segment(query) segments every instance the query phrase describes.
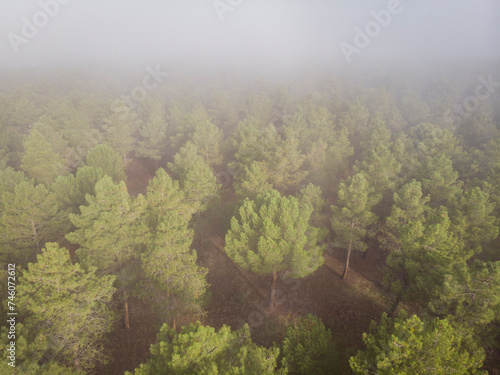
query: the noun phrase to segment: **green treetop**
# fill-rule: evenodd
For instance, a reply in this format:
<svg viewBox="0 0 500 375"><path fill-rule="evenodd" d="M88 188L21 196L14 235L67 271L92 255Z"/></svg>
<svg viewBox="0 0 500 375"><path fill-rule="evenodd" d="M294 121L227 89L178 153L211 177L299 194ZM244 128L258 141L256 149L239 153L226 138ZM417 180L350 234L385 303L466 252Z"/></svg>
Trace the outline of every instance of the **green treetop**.
<svg viewBox="0 0 500 375"><path fill-rule="evenodd" d="M429 194L431 198L431 204L436 207L442 204L448 203L455 194L460 193L460 188L462 183L458 178L458 173L454 169L450 158L443 154L439 154L434 157L426 156L417 172L418 179L422 182L422 186L424 193Z"/></svg>
<svg viewBox="0 0 500 375"><path fill-rule="evenodd" d="M66 232L68 226L65 220L66 214L61 209L57 196L41 184L35 186L30 182L22 181L10 192L4 192L0 200L2 209L0 213L0 231L2 235L0 242L4 248L3 256L14 256L10 261L16 260L26 262L34 260L34 254L41 249L46 242L56 240Z"/></svg>
<svg viewBox="0 0 500 375"><path fill-rule="evenodd" d="M232 218L231 227L226 236L226 253L240 266L262 275L273 275L273 282L271 290L270 307L274 307L274 292L278 272L285 271L293 278L301 278L313 272L323 264L323 246L317 245L318 237L318 229L309 225L309 219L313 209L310 205L301 206L295 197L283 197L275 189L258 196L257 201L245 200L239 210L237 215Z"/></svg>
<svg viewBox="0 0 500 375"><path fill-rule="evenodd" d="M142 255L142 268L147 279L143 291L148 299L154 306L163 322L169 317L175 318L177 314L200 310L200 303L207 289L205 278L207 270L196 265L197 255L195 250L191 250L190 246L193 239L193 230L188 229L188 221L175 213L171 213L160 217L153 237L148 241L146 250Z"/></svg>
<svg viewBox="0 0 500 375"><path fill-rule="evenodd" d="M49 184L53 182L56 177L63 173L64 169L64 160L53 151L51 145L47 142L42 134L36 130L33 130L24 143L25 153L21 162L21 169L25 172L38 183Z"/></svg>
<svg viewBox="0 0 500 375"><path fill-rule="evenodd" d="M1 205L2 200L1 198L4 192L13 193L17 185L23 181L28 182L29 180L27 176L21 171L16 171L10 167L5 167L2 165L0 165L0 211L4 210Z"/></svg>
<svg viewBox="0 0 500 375"><path fill-rule="evenodd" d="M44 348L44 356L57 358L64 365L74 365L77 370L83 369L90 369L98 362L102 362L105 357L101 343L105 334L109 332L113 324L113 315L107 308L114 291L113 284L114 276L105 276L99 277L95 275L95 267L85 271L77 264L72 264L68 249L60 248L57 243L47 243L46 247L38 257L37 263L30 263L28 268L20 279L18 305L19 309L25 316L24 321L33 340L39 335L46 341L47 347Z"/></svg>
<svg viewBox="0 0 500 375"><path fill-rule="evenodd" d="M243 200L247 198L255 200L259 194L265 192L273 187L268 181L268 176L265 171L265 167L261 163L254 161L248 166L244 166L244 172L235 177L237 180L234 185L236 195L239 200Z"/></svg>
<svg viewBox="0 0 500 375"><path fill-rule="evenodd" d="M163 168L159 168L156 172L155 176L150 180L147 189L146 199L148 207L148 211L151 220L149 224L151 229L154 230L156 226L159 217L168 214L174 213L180 215L187 220L189 220L194 211L193 205L189 204L185 201L185 193L180 189L178 181L172 179Z"/></svg>
<svg viewBox="0 0 500 375"><path fill-rule="evenodd" d="M160 102L154 101L152 112L139 130L142 139L138 141L136 149L136 155L139 157L148 158L154 160L156 164L156 169L158 166L158 162L161 158L164 151L167 134L167 125L165 117L165 110Z"/></svg>
<svg viewBox="0 0 500 375"><path fill-rule="evenodd" d="M196 147L199 154L209 166L213 166L221 164L223 157L221 150L223 143L224 136L222 130L218 128L210 121L206 121L197 125L195 130L190 139Z"/></svg>
<svg viewBox="0 0 500 375"><path fill-rule="evenodd" d="M308 184L299 191L298 196L297 194L300 204L313 206L313 211L311 215L310 221L311 225L315 227L320 228L319 238L325 238L328 234L328 229L324 227L327 220L327 215L322 212L327 205L327 201L322 197L322 192L320 187L312 184Z"/></svg>
<svg viewBox="0 0 500 375"><path fill-rule="evenodd" d="M220 187L210 167L204 161L198 153L195 145L191 142L187 142L174 157L174 163L169 163L168 167L176 178L180 181L181 190L185 193L185 198L187 202L195 207L195 212L205 210L213 199L217 197Z"/></svg>
<svg viewBox="0 0 500 375"><path fill-rule="evenodd" d="M459 231L459 235L465 242L465 246L471 249L476 253L481 253L483 245L497 238L499 233L498 220L494 214L495 204L490 202L489 195L481 190L479 187L475 187L456 197L450 214L455 229Z"/></svg>
<svg viewBox="0 0 500 375"><path fill-rule="evenodd" d="M80 260L85 266L92 265L107 273L115 273L123 268L128 261L138 257L138 249L145 241L147 231L142 216L146 205L143 195L134 199L130 198L123 180L119 185L112 182L111 177L107 176L97 182L95 188L96 196L87 195L87 205L80 207L81 215L70 214L69 217L76 230L66 235L67 239L72 243L80 245L80 248L76 252Z"/></svg>
<svg viewBox="0 0 500 375"><path fill-rule="evenodd" d="M107 145L101 144L91 149L87 155L86 162L88 166L96 168L100 168L104 173L112 178L114 182L126 181L126 177L125 172L124 165L120 155Z"/></svg>
<svg viewBox="0 0 500 375"><path fill-rule="evenodd" d="M74 362L67 366L62 364L52 357L55 357L50 351L50 345L48 337L42 334L36 335L36 332L30 331L24 323L17 322L16 327L16 366L14 372L12 367L7 365L7 363L0 367L0 375L11 375L15 374L30 375L43 375L47 374L54 375L85 375L84 371L79 371L74 368ZM10 341L8 337L8 328L4 325L1 329L0 351L5 352L10 348Z"/></svg>
<svg viewBox="0 0 500 375"><path fill-rule="evenodd" d="M347 247L347 257L345 267L342 276L345 280L348 270L350 257L352 250L366 251L367 246L365 242L365 237L371 233L368 230L371 225L375 224L377 220L377 216L371 211L373 206L379 199L373 195L373 190L366 179L363 174L359 173L351 177L348 184L342 183L339 186L337 205L332 207L333 214L331 222L333 231L335 235L335 242L337 247Z"/></svg>
<svg viewBox="0 0 500 375"><path fill-rule="evenodd" d="M391 214L386 220L385 227L382 229L386 236L382 239L382 243L389 251L401 251L401 239L400 235L404 227L411 225L417 222L421 223L425 222L425 217L424 213L429 210L428 204L430 198L427 196L423 197L421 183L415 180L413 180L403 186L393 195L394 203L391 209Z"/></svg>
<svg viewBox="0 0 500 375"><path fill-rule="evenodd" d="M225 325L217 332L211 327L203 326L198 322L183 327L179 333L164 324L158 334L157 343L151 346L151 358L134 371L134 375L228 375L268 375L275 374L279 349L275 348L266 349L257 345L252 342L248 325L237 331L231 332L231 328ZM127 371L125 375L133 375Z"/></svg>
<svg viewBox="0 0 500 375"><path fill-rule="evenodd" d="M456 323L462 330L462 336L473 334L473 340L481 339L490 346L494 346L495 338L500 332L498 325L490 323L500 320L500 262L484 262L476 260L469 266L459 268L455 273L447 275L445 285L442 292L435 300L430 303L429 309L433 315L443 316Z"/></svg>
<svg viewBox="0 0 500 375"><path fill-rule="evenodd" d="M134 133L137 121L135 112L130 111L125 115L122 113L117 112L113 113L106 119L106 123L104 126L104 142L120 155L124 166L126 166L128 162L128 155L135 147L136 142L133 135Z"/></svg>
<svg viewBox="0 0 500 375"><path fill-rule="evenodd" d="M401 168L401 164L396 159L390 150L385 146L376 146L372 151L365 153L366 157L355 165L355 170L363 173L370 185L373 189L375 194L382 198L387 198L381 201L386 206L390 206L388 198L393 194L398 182L399 178L398 176Z"/></svg>
<svg viewBox="0 0 500 375"><path fill-rule="evenodd" d="M281 139L269 160L266 164L269 175L269 179L275 188L283 192L292 192L298 189L301 183L309 172L301 169L307 157L299 151L299 141L294 134L292 129L285 128L285 135Z"/></svg>
<svg viewBox="0 0 500 375"><path fill-rule="evenodd" d="M57 196L58 200L73 213L79 213L79 207L87 203L86 198L86 194L95 195L95 186L97 182L104 177L104 173L101 169L88 166L83 166L77 169L76 175L69 174L65 176L59 176L50 188Z"/></svg>
<svg viewBox="0 0 500 375"><path fill-rule="evenodd" d="M442 207L433 212L429 212L424 221L415 220L403 225L399 231L400 247L393 248L386 260L387 266L384 276L384 283L389 286L398 295L390 313L395 311L400 299L418 302L425 306L432 300L437 298L442 292L447 275L453 273L458 268L463 267L465 261L473 255L471 251L465 251L461 243L451 229L451 224L446 210Z"/></svg>
<svg viewBox="0 0 500 375"><path fill-rule="evenodd" d="M335 348L330 330L326 329L322 321L310 314L306 317L299 317L288 329L283 344L283 355L282 366L289 375L311 375L332 374L336 369L336 355Z"/></svg>
<svg viewBox="0 0 500 375"><path fill-rule="evenodd" d="M444 375L449 374L484 374L480 370L484 356L483 352L468 353L464 347L461 337L446 319L422 320L415 315L407 318L407 314L403 312L393 320L384 313L378 325L372 321L369 334L363 333L363 340L367 348L350 359L350 365L355 374L378 374L382 375L399 374L415 375L428 374Z"/></svg>

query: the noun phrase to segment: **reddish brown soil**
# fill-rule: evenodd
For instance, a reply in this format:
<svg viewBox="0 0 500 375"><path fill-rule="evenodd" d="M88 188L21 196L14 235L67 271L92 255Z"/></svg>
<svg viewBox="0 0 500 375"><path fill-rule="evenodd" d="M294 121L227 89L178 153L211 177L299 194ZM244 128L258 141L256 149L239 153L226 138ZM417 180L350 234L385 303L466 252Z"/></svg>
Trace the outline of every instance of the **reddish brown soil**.
<svg viewBox="0 0 500 375"><path fill-rule="evenodd" d="M153 178L156 170L155 163L154 161L147 159L133 159L127 166L126 170L127 180L127 185L128 191L131 196L137 196L139 193L144 194L146 193L148 183L151 178Z"/></svg>
<svg viewBox="0 0 500 375"><path fill-rule="evenodd" d="M148 305L135 298L131 297L129 300L129 317L130 329L125 329L124 323L123 319L119 319L116 324L113 332L108 335L108 339L111 359L108 364L98 366L88 375L123 375L125 371L132 371L137 367L148 359L150 345L155 342L157 332L159 328L155 324L155 317ZM120 318L123 311L121 305L117 308Z"/></svg>
<svg viewBox="0 0 500 375"><path fill-rule="evenodd" d="M391 300L383 295L376 295L377 284L381 283L383 259L375 250L365 259L355 255L351 261L351 267L347 278L344 282L339 278L343 270L344 252L325 255L325 264L313 274L303 280L279 280L277 286L277 306L271 315L268 308L268 298L271 281L270 277L261 277L243 270L228 258L223 249L224 241L218 236L214 236L204 243L199 254L201 264L210 269L207 278L211 286L212 298L204 323L219 329L224 323L236 329L245 323L249 324L255 342L268 346L283 339L288 322L295 317L311 313L320 317L331 331L339 349L347 354L340 358L341 373L349 373L347 366L347 358L362 347L361 337L363 332L367 331L371 320L379 320L381 313L389 308Z"/></svg>

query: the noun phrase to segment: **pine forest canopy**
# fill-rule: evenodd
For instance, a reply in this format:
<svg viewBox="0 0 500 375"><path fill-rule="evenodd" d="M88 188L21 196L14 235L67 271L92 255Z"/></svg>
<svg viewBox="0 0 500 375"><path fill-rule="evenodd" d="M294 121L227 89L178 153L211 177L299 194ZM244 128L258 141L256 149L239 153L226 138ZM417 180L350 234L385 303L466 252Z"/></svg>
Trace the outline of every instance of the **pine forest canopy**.
<svg viewBox="0 0 500 375"><path fill-rule="evenodd" d="M496 373L500 368L497 362L500 337L500 96L479 100L474 109L455 110L477 84L478 71L459 64L422 72L402 66L385 75L347 69L339 73L305 72L290 79L272 77L260 80L232 73L184 77L182 71L132 105L119 96L127 78L72 72L47 80L41 76L0 73L7 83L0 94L0 243L2 316L7 316L8 302L16 304L16 372L28 375L102 373L155 374L441 374ZM0 348L7 353L9 329L3 322ZM13 282L9 264L16 264L15 294L7 286ZM2 362L0 375L12 373L10 366ZM498 72L496 64L485 71Z"/></svg>

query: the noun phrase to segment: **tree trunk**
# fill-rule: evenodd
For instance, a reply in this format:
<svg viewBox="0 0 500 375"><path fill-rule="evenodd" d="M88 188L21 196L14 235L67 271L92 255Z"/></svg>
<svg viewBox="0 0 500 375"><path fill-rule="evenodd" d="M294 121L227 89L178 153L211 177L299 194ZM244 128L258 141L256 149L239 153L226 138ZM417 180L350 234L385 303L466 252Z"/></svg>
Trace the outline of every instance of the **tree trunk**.
<svg viewBox="0 0 500 375"><path fill-rule="evenodd" d="M37 250L40 250L40 246L39 241L35 224L33 218L31 221L32 231L33 229L33 235L37 248Z"/></svg>
<svg viewBox="0 0 500 375"><path fill-rule="evenodd" d="M79 362L78 358L75 358L74 363L75 367L78 372L82 371L81 370L80 362Z"/></svg>
<svg viewBox="0 0 500 375"><path fill-rule="evenodd" d="M126 329L130 329L129 320L128 301L128 298L127 291L124 291L124 300L125 316L124 321L125 327Z"/></svg>
<svg viewBox="0 0 500 375"><path fill-rule="evenodd" d="M348 249L346 262L344 270L342 275L341 278L343 280L346 278L348 270L351 253L352 247L352 245L350 241Z"/></svg>
<svg viewBox="0 0 500 375"><path fill-rule="evenodd" d="M400 291L397 296L394 302L389 311L388 316L390 318L392 318L402 298L402 294Z"/></svg>
<svg viewBox="0 0 500 375"><path fill-rule="evenodd" d="M347 257L345 267L343 273L341 277L342 280L346 280L345 279L347 275L349 264L352 249L352 236L351 239L350 238L349 242ZM350 229L351 237L354 225L354 220L351 221L351 227Z"/></svg>
<svg viewBox="0 0 500 375"><path fill-rule="evenodd" d="M276 268L273 272L273 278L271 291L270 298L270 311L272 312L274 307L275 295L275 290L277 277L277 273Z"/></svg>
<svg viewBox="0 0 500 375"><path fill-rule="evenodd" d="M368 244L369 237L370 236L366 235L365 234L364 241L367 245L367 247L365 251L363 253L362 259L366 259L367 257L367 253L370 246Z"/></svg>

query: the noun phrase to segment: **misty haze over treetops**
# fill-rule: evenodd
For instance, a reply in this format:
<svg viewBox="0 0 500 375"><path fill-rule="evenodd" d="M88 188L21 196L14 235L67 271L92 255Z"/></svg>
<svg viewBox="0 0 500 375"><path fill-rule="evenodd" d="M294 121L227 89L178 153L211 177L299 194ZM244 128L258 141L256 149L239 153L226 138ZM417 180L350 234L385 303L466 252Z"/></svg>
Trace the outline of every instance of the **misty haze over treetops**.
<svg viewBox="0 0 500 375"><path fill-rule="evenodd" d="M500 374L500 0L337 0L104 0L0 0L0 320L0 375L142 375L197 374L285 375Z"/></svg>
<svg viewBox="0 0 500 375"><path fill-rule="evenodd" d="M493 0L465 1L392 0L370 1L334 1L318 0L308 1L220 0L176 1L89 1L51 0L23 1L5 0L0 3L0 67L80 65L120 65L159 62L175 65L224 66L239 68L306 68L311 66L342 67L348 64L370 64L384 62L407 62L454 59L495 58L499 56L500 4ZM387 9L395 10L388 16Z"/></svg>

